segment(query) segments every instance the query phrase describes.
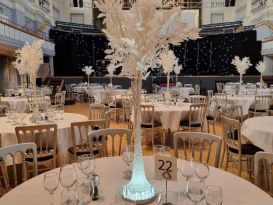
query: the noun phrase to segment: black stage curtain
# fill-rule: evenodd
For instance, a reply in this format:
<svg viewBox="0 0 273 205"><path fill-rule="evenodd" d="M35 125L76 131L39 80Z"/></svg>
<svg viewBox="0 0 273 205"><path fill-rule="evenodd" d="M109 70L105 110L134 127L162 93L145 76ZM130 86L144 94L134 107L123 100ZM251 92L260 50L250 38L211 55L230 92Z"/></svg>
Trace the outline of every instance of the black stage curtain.
<svg viewBox="0 0 273 205"><path fill-rule="evenodd" d="M259 75L258 71L255 68L256 63L262 59L261 54L261 42L256 41L256 30L232 34L224 34L207 36L194 41L188 41L183 43L179 46L171 46L183 67L181 75L238 75L238 74L235 68L231 63L232 59L237 55L240 57L248 56L253 65L248 70L246 74L249 75ZM80 70L85 66L92 66L96 71L96 75L101 75L105 73L105 66L100 66L105 56L104 51L107 47L108 42L104 35L91 35L75 34L51 29L50 34L50 38L54 40L55 44L56 55L54 59L55 76L82 76L84 73Z"/></svg>

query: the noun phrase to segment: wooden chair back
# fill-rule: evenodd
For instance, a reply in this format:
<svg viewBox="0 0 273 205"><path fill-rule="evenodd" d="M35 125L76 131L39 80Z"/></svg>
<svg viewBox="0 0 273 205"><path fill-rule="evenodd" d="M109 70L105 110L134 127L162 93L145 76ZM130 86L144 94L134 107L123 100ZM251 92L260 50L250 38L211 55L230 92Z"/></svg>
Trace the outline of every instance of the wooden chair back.
<svg viewBox="0 0 273 205"><path fill-rule="evenodd" d="M271 196L273 196L273 189L272 174L273 168L272 170L273 162L273 153L263 152L258 152L255 154L254 161L254 183L259 187L261 187L260 179L261 177L260 173L263 171L265 174L264 181L266 182L264 183L265 187L264 186L265 191L270 191ZM261 168L262 163L264 165L263 170Z"/></svg>
<svg viewBox="0 0 273 205"><path fill-rule="evenodd" d="M194 104L190 105L189 120L189 126L192 127L192 125L196 124L200 124L201 126L202 127L205 121L206 114L207 110L207 104L203 104L199 103L201 104Z"/></svg>
<svg viewBox="0 0 273 205"><path fill-rule="evenodd" d="M26 126L20 127L16 127L15 130L18 142L19 143L32 142L36 143L37 148L37 152L38 162L40 157L44 159L48 157L52 162L53 168L57 167L56 166L56 162L57 142L57 125L55 124L42 124L44 125Z"/></svg>
<svg viewBox="0 0 273 205"><path fill-rule="evenodd" d="M25 159L29 154L33 158L32 169L32 175L33 177L37 175L37 148L35 143L23 143L21 144L17 144L1 148L0 149L0 157L1 161L0 162L1 169L4 179L5 188L9 191L12 187L16 187L21 182L25 182L28 178L28 173L27 164ZM17 161L18 161L18 157L19 157L22 163L22 176L20 180L19 176L21 175L19 172L19 167ZM7 164L11 164L7 166L6 167ZM20 156L17 155L19 154Z"/></svg>
<svg viewBox="0 0 273 205"><path fill-rule="evenodd" d="M206 133L198 132L179 132L174 134L174 152L176 157L178 157L178 150L180 146L182 149L182 159L184 156L184 159L188 160L192 158L197 161L204 163L208 163L214 160L212 163L213 166L217 167L219 166L221 147L222 143L222 139L218 136ZM215 154L212 154L213 150L215 150ZM214 143L216 147L213 149ZM182 146L178 145L182 144Z"/></svg>
<svg viewBox="0 0 273 205"><path fill-rule="evenodd" d="M74 155L78 154L76 153L79 152L86 152L88 149L90 152L90 147L88 143L88 135L92 130L99 129L104 129L105 127L106 121L102 119L103 120L91 120L79 122L75 122L71 123L71 130L72 140Z"/></svg>
<svg viewBox="0 0 273 205"><path fill-rule="evenodd" d="M107 110L107 108L104 104L100 104L92 103L94 104L90 104L90 111L89 120L98 120L105 119L105 114Z"/></svg>
<svg viewBox="0 0 273 205"><path fill-rule="evenodd" d="M196 95L192 96L190 96L190 98L189 102L192 103L196 104L201 103L206 103L206 96Z"/></svg>
<svg viewBox="0 0 273 205"><path fill-rule="evenodd" d="M241 124L239 120L238 120L223 116L222 118L223 134L225 145L227 148L227 150L232 149L237 150L239 155L241 155Z"/></svg>
<svg viewBox="0 0 273 205"><path fill-rule="evenodd" d="M120 157L121 153L121 149L122 143L124 139L125 138L128 145L132 144L131 143L131 131L128 129L113 129L107 128L109 129L103 129L95 131L90 132L88 136L89 140L89 144L91 149L93 149L97 147L100 147L101 153L101 157L109 157L107 144L110 140L109 137L111 137L111 156L115 156L116 150L115 145L116 145L115 141L118 140L118 154Z"/></svg>

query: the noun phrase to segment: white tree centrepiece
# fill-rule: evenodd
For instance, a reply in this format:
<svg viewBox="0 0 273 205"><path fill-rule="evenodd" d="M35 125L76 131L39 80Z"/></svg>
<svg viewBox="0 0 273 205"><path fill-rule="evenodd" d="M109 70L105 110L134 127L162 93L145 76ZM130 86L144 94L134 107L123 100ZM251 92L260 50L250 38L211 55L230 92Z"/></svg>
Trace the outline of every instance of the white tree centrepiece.
<svg viewBox="0 0 273 205"><path fill-rule="evenodd" d="M242 78L243 74L245 74L247 69L251 66L253 65L250 62L249 57L246 57L242 58L242 60L237 56L236 55L232 61L232 63L236 68L237 70L240 75L240 84L244 83L243 82Z"/></svg>
<svg viewBox="0 0 273 205"><path fill-rule="evenodd" d="M97 8L102 12L99 17L103 18L107 28L102 30L108 39L110 49L105 50L106 56L114 67L122 66L121 75L132 79L133 99L134 127L134 151L133 170L132 177L129 183L123 187L123 191L122 195L125 200L133 201L138 204L145 204L155 199L156 195L156 188L149 183L145 175L144 166L142 155L141 138L141 98L142 80L147 78L149 74L148 69L157 67L160 53L170 45L178 45L185 40L198 38L199 29L195 28L189 28L186 22L183 21L181 15L181 8L177 6L175 0L142 0L130 1L131 5L130 10L124 10L124 5L122 0L95 0L94 2Z"/></svg>
<svg viewBox="0 0 273 205"><path fill-rule="evenodd" d="M256 68L260 74L260 82L262 86L263 84L263 74L265 70L266 66L265 68L265 63L263 61L259 61L257 65L256 64Z"/></svg>
<svg viewBox="0 0 273 205"><path fill-rule="evenodd" d="M177 63L178 65L178 60L175 55L173 51L172 50L168 50L166 51L163 49L160 54L159 57L159 63L162 65L164 73L168 74L167 75L167 91L165 95L166 104L169 105L170 103L170 82L170 74L174 69L174 67Z"/></svg>
<svg viewBox="0 0 273 205"><path fill-rule="evenodd" d="M42 40L36 40L31 44L27 43L20 49L15 50L16 55L16 59L13 63L14 67L17 68L18 72L22 74L29 74L34 90L36 87L36 78L37 72L43 62L43 56L42 45L44 41Z"/></svg>
<svg viewBox="0 0 273 205"><path fill-rule="evenodd" d="M92 69L92 66L86 66L82 69L83 73L84 71L87 76L88 84L89 87L89 79L90 75L95 71Z"/></svg>
<svg viewBox="0 0 273 205"><path fill-rule="evenodd" d="M107 69L108 75L106 76L109 76L110 80L109 87L112 87L113 83L112 85L112 79L114 75L114 73L116 69L116 67L115 67L111 64L109 64L106 69Z"/></svg>

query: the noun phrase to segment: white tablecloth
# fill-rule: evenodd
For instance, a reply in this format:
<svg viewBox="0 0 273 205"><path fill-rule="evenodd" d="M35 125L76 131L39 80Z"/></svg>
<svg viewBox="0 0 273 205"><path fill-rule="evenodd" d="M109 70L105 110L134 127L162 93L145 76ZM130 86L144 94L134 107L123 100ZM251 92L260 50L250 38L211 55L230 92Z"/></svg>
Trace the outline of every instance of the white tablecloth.
<svg viewBox="0 0 273 205"><path fill-rule="evenodd" d="M210 166L210 174L207 180L207 185L217 185L222 188L223 196L223 205L273 205L273 199L267 194L251 183L237 176L216 168ZM101 197L96 201L91 202L92 205L109 205L114 202L115 198L116 190L120 187L127 184L127 180L123 179L123 171L126 170L126 166L121 157L116 157L114 158L102 158L96 160L96 173L101 177ZM43 187L43 174L42 174L18 186L9 192L0 199L0 205L16 205L20 204L25 205L49 205L49 194ZM154 165L152 157L144 157L144 160L146 175L149 181L153 183L157 188L159 193L164 191L165 182L161 180L153 180L154 172ZM185 179L178 172L178 182L169 182L168 184L169 190L180 192L185 188ZM54 194L54 204L59 205L61 192L64 188L60 185ZM178 204L192 205L193 203L188 200L180 201ZM204 199L199 205L206 205ZM157 204L155 200L152 204ZM178 165L179 167L180 160L179 159ZM59 172L59 169L55 170ZM76 172L79 172L78 168Z"/></svg>
<svg viewBox="0 0 273 205"><path fill-rule="evenodd" d="M86 116L78 114L70 113L63 113L63 116L64 120L59 120L48 122L50 123L57 124L57 148L58 164L60 165L68 162L68 149L72 144L71 134L71 130L70 127L72 122L85 121L89 119ZM18 143L17 138L15 132L15 126L14 126L9 123L7 123L7 117L1 117L0 120L1 145L2 147ZM27 119L26 121L27 125L33 125L28 118L32 115L28 115Z"/></svg>
<svg viewBox="0 0 273 205"><path fill-rule="evenodd" d="M264 151L273 153L273 117L271 116L265 116L261 117L258 117L250 118L245 121L244 122L241 129L244 142L249 141L258 147L264 150Z"/></svg>
<svg viewBox="0 0 273 205"><path fill-rule="evenodd" d="M26 97L4 97L0 99L2 100L0 101L4 102L8 102L11 108L14 109L18 110L19 111L26 111L26 107L28 102ZM50 98L49 96L45 96L45 100L50 102Z"/></svg>
<svg viewBox="0 0 273 205"><path fill-rule="evenodd" d="M228 96L227 101L228 104L232 104L241 105L243 110L243 115L247 115L248 113L248 111L251 105L253 105L255 102L255 96Z"/></svg>
<svg viewBox="0 0 273 205"><path fill-rule="evenodd" d="M194 94L194 88L190 87L182 87L180 88L179 89L179 93L181 97L185 98L189 98L190 93L191 94Z"/></svg>
<svg viewBox="0 0 273 205"><path fill-rule="evenodd" d="M190 109L190 103L184 103L179 106L175 106L171 105L172 106L167 106L163 104L157 103L156 104L154 103L155 118L154 118L156 122L161 122L163 129L167 130L169 129L173 132L179 131L180 121L184 119L188 119L188 117ZM141 103L144 104L146 103Z"/></svg>

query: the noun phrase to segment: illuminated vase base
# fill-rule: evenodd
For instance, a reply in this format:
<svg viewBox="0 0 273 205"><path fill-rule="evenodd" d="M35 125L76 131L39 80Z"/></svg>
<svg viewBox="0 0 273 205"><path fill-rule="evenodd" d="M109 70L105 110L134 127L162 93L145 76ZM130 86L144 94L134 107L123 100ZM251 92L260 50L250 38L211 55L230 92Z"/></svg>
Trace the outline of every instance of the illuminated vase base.
<svg viewBox="0 0 273 205"><path fill-rule="evenodd" d="M127 201L133 202L140 205L145 204L146 204L150 203L156 199L157 195L155 186L151 185L150 184L150 188L146 189L148 190L143 192L131 191L129 187L126 185L124 186L123 187L122 192L123 199Z"/></svg>

